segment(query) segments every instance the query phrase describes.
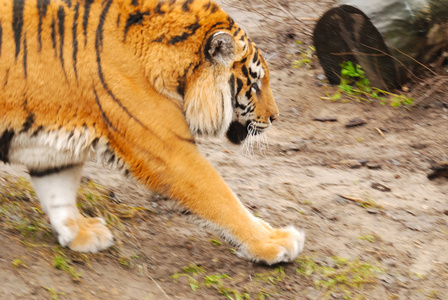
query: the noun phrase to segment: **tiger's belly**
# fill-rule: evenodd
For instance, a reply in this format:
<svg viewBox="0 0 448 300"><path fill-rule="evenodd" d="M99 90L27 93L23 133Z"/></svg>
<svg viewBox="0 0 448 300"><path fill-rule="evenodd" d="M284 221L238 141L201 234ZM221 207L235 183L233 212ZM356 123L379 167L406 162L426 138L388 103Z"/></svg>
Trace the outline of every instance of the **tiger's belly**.
<svg viewBox="0 0 448 300"><path fill-rule="evenodd" d="M93 137L88 130L82 132L76 130L71 132L55 131L45 132L43 131L31 134L27 132L17 134L11 139L8 154L8 159L10 163L23 165L28 168L31 175L40 175L54 171L83 164L83 163L97 152L98 140Z"/></svg>

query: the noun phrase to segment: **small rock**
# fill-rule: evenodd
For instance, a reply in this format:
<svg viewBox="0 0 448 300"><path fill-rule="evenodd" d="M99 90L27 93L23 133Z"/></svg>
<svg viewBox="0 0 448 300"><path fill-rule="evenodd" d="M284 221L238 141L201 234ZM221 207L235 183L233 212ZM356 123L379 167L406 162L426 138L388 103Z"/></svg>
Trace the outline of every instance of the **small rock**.
<svg viewBox="0 0 448 300"><path fill-rule="evenodd" d="M340 164L348 166L350 168L354 169L361 168L362 164L357 160L343 160L345 161L341 161Z"/></svg>
<svg viewBox="0 0 448 300"><path fill-rule="evenodd" d="M377 169L381 169L382 168L381 165L380 165L376 163L374 163L370 162L366 164L367 168L377 170Z"/></svg>
<svg viewBox="0 0 448 300"><path fill-rule="evenodd" d="M427 148L427 145L426 144L422 144L418 143L416 144L411 144L410 146L415 149L419 150Z"/></svg>
<svg viewBox="0 0 448 300"><path fill-rule="evenodd" d="M375 208L367 208L366 211L370 214L378 214L379 212L379 210Z"/></svg>
<svg viewBox="0 0 448 300"><path fill-rule="evenodd" d="M367 159L358 159L358 162L363 166L364 166L370 161Z"/></svg>
<svg viewBox="0 0 448 300"><path fill-rule="evenodd" d="M405 222L404 225L410 229L416 231L422 231L422 227L418 224L414 222L408 221L410 222Z"/></svg>
<svg viewBox="0 0 448 300"><path fill-rule="evenodd" d="M358 117L348 121L345 125L345 127L349 128L354 127L361 126L366 124L368 123L364 120Z"/></svg>
<svg viewBox="0 0 448 300"><path fill-rule="evenodd" d="M394 159L391 159L390 162L392 165L397 166L401 166L401 164L398 160Z"/></svg>
<svg viewBox="0 0 448 300"><path fill-rule="evenodd" d="M325 122L336 122L338 121L337 117L331 116L327 116L325 117L317 117L313 118L314 121Z"/></svg>
<svg viewBox="0 0 448 300"><path fill-rule="evenodd" d="M396 281L393 277L387 274L380 274L379 276L378 274L378 279L388 285L391 285L395 283Z"/></svg>
<svg viewBox="0 0 448 300"><path fill-rule="evenodd" d="M326 80L328 78L324 75L326 74L321 73L319 74L315 77L315 78L322 81Z"/></svg>
<svg viewBox="0 0 448 300"><path fill-rule="evenodd" d="M384 192L390 192L391 190L391 188L387 186L380 183L373 183L372 182L371 187L374 189Z"/></svg>

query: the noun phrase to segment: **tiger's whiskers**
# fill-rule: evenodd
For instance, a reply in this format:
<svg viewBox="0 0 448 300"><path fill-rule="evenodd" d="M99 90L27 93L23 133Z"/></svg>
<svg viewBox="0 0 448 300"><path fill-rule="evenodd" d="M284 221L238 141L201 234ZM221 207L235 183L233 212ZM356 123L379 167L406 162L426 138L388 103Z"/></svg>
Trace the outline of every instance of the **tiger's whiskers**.
<svg viewBox="0 0 448 300"><path fill-rule="evenodd" d="M266 156L266 151L268 148L268 141L267 137L265 133L257 133L257 130L255 124L251 123L250 123L248 127L248 135L244 142L242 146L242 151L243 155L244 155L251 158L253 157L257 148L262 156Z"/></svg>

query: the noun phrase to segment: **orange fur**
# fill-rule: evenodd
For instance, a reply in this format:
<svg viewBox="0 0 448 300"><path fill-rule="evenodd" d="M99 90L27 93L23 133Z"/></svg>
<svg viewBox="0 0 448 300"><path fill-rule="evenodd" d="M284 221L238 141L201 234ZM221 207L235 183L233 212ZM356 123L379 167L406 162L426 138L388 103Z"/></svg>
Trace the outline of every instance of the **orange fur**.
<svg viewBox="0 0 448 300"><path fill-rule="evenodd" d="M242 247L242 253L251 259L271 263L293 260L303 246L303 235L292 229L273 229L266 223L252 216L243 206L212 167L199 153L194 143L194 133L222 135L237 118L231 107L232 98L229 80L243 78L242 95L251 93L250 105L255 106L246 119L266 129L279 113L269 86L269 72L265 62L254 45L241 29L215 4L207 0L179 1L142 0L131 6L131 0L95 0L89 7L85 36L83 20L87 13L85 0L72 1L71 6L60 0L49 1L45 15L37 7L36 0L1 0L0 17L2 32L0 59L0 138L7 139L7 132L29 135L56 132L64 133L79 132L87 134L90 142L85 148L94 147L98 140L103 142L135 177L149 188L173 197ZM209 59L208 42L221 32L232 41L231 53L215 59ZM260 91L247 85L244 72L257 57L264 76L259 79ZM89 239L91 222L81 219L68 227L79 227L79 234L72 243L74 249L82 249L82 244ZM23 25L19 31L20 14L11 12L18 3L23 3ZM3 160L8 161L8 149L4 149ZM20 33L19 43L14 37ZM14 19L16 27L10 26Z"/></svg>

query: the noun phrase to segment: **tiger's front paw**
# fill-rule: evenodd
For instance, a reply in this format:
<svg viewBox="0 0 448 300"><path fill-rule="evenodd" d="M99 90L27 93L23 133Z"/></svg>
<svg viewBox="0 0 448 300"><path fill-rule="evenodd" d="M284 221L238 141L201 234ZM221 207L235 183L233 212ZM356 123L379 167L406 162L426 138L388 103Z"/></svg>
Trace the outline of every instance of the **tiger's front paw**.
<svg viewBox="0 0 448 300"><path fill-rule="evenodd" d="M263 262L270 265L282 262L291 262L303 251L305 239L305 234L303 230L298 230L292 226L279 229L270 229L267 237L244 247L240 254L249 259L256 262Z"/></svg>
<svg viewBox="0 0 448 300"><path fill-rule="evenodd" d="M64 230L58 231L58 240L62 246L67 246L74 251L83 252L90 252L94 253L108 248L113 245L113 236L110 230L105 225L105 221L100 218L86 218L81 216L75 219L70 219L65 223Z"/></svg>

